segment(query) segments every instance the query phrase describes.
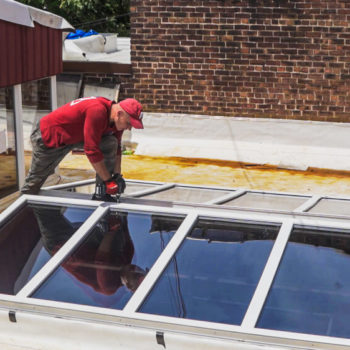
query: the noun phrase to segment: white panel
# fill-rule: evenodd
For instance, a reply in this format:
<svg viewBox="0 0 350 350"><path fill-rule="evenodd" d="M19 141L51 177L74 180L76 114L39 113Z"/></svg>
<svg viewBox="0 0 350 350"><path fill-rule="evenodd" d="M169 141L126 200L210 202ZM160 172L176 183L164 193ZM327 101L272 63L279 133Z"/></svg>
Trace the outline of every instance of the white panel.
<svg viewBox="0 0 350 350"><path fill-rule="evenodd" d="M21 85L19 84L14 86L14 102L15 122L16 142L17 170L19 189L23 186L25 178L25 168L24 145L23 123L22 106L22 98Z"/></svg>

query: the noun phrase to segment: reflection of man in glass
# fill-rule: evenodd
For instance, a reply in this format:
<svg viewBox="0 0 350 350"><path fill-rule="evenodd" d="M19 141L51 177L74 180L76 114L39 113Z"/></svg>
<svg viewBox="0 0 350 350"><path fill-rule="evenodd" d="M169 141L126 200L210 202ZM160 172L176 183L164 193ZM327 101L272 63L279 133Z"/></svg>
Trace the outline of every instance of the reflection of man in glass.
<svg viewBox="0 0 350 350"><path fill-rule="evenodd" d="M124 285L131 291L135 291L145 276L145 271L136 265L131 264L134 253L134 247L129 232L126 214L111 214L106 218L102 219L94 228L88 236L72 254L63 262L62 267L79 281L91 287L97 292L107 295L111 295L115 293L117 289ZM45 248L52 255L72 236L75 231L73 226L65 217L60 209L55 210L42 208L35 208L35 213L40 229Z"/></svg>

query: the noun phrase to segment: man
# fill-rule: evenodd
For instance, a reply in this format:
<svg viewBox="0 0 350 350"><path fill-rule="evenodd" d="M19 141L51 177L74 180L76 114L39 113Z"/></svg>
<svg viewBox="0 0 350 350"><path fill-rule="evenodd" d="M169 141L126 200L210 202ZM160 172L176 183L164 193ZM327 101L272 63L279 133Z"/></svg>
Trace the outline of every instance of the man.
<svg viewBox="0 0 350 350"><path fill-rule="evenodd" d="M142 106L137 100L129 98L117 103L102 97L88 97L75 100L55 110L42 118L37 125L31 136L31 141L33 149L31 168L23 186L21 192L27 194L37 194L47 178L54 170L65 156L74 148L83 147L86 155L96 172L96 190L93 199L102 200L112 200L111 195L123 193L125 188L125 182L121 174L121 140L124 129L131 130L131 128L143 129L142 116Z"/></svg>

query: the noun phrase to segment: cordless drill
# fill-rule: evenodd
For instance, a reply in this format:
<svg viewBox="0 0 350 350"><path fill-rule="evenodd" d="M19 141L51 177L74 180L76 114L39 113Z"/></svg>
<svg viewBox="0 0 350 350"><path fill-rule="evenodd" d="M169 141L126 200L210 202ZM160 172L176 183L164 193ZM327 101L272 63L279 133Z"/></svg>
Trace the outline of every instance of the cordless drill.
<svg viewBox="0 0 350 350"><path fill-rule="evenodd" d="M124 192L126 185L122 175L120 174L113 174L111 178L106 181L100 183L96 183L96 187L95 192L92 199L95 200L105 201L112 202L119 202L121 194Z"/></svg>

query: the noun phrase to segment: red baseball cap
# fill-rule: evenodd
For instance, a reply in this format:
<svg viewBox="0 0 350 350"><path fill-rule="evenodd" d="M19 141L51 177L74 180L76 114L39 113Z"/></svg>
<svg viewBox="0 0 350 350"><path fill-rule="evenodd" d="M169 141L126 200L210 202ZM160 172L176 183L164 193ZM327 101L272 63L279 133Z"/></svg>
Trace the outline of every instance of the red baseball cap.
<svg viewBox="0 0 350 350"><path fill-rule="evenodd" d="M130 115L130 122L132 126L133 127L137 129L143 129L144 127L142 121L143 114L142 111L142 105L136 100L132 98L127 98L119 103L120 107L127 113Z"/></svg>

